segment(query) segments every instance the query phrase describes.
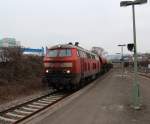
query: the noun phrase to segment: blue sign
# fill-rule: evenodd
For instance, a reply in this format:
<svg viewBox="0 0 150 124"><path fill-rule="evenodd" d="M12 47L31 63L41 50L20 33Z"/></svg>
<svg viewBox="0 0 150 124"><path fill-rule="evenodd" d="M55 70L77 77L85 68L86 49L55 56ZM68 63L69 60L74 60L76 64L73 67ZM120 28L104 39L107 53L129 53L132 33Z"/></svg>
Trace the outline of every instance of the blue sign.
<svg viewBox="0 0 150 124"><path fill-rule="evenodd" d="M42 47L41 49L29 48L22 48L22 51L25 52L36 53L40 53L38 54L44 55L44 48Z"/></svg>

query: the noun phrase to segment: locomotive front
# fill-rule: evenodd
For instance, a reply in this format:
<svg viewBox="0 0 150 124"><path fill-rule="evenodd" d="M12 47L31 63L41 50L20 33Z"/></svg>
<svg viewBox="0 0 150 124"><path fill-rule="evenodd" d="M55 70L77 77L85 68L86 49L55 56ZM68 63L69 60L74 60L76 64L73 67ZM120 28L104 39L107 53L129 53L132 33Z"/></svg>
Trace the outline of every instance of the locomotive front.
<svg viewBox="0 0 150 124"><path fill-rule="evenodd" d="M47 81L49 86L54 88L58 89L66 87L71 87L73 84L78 78L79 77L78 74L77 70L78 70L76 66L77 65L76 60L76 52L75 48L68 46L67 45L63 46L58 45L58 46L53 47L49 49L48 50L46 55L44 59L44 77Z"/></svg>

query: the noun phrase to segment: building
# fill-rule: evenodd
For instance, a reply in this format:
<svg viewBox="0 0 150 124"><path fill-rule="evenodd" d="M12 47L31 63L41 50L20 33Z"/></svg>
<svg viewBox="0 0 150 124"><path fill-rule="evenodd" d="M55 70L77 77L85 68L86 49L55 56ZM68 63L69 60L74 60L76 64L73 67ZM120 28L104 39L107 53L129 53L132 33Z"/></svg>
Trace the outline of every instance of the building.
<svg viewBox="0 0 150 124"><path fill-rule="evenodd" d="M16 39L14 38L4 38L0 40L0 47L14 47L22 45L20 43L20 41L16 41Z"/></svg>

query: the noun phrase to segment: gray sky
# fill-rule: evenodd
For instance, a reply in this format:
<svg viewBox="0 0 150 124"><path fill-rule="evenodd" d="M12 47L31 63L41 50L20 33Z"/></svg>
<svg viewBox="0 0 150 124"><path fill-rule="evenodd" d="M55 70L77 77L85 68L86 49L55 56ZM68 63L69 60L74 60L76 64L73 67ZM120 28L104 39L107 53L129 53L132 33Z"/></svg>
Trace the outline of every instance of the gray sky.
<svg viewBox="0 0 150 124"><path fill-rule="evenodd" d="M58 0L0 0L0 39L4 37L13 37L20 41L23 46L37 48L45 45L50 46L60 43L73 42L78 41L83 48L89 49L93 46L99 46L104 48L110 53L120 52L120 48L116 46L119 44L132 42L132 18L131 7L119 7L120 0ZM141 6L136 6L136 14L137 34L138 52L150 52L150 10L149 3ZM124 52L127 52L126 47Z"/></svg>

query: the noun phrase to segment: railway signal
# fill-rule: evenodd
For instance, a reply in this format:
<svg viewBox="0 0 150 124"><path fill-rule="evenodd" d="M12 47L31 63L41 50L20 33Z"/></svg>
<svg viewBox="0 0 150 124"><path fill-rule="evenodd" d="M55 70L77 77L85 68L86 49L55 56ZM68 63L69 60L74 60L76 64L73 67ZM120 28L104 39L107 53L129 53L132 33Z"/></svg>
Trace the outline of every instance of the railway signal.
<svg viewBox="0 0 150 124"><path fill-rule="evenodd" d="M132 52L134 48L134 44L132 43L128 44L127 45L128 50Z"/></svg>

